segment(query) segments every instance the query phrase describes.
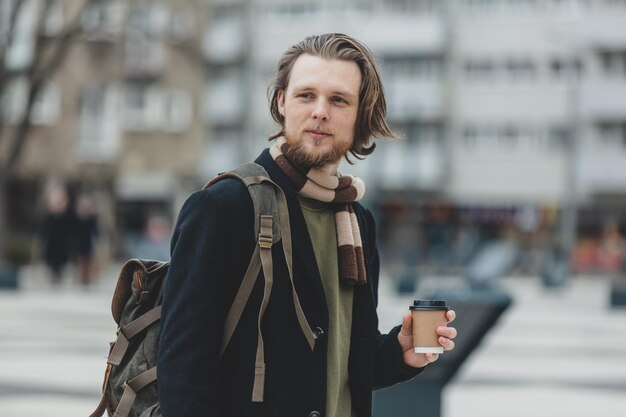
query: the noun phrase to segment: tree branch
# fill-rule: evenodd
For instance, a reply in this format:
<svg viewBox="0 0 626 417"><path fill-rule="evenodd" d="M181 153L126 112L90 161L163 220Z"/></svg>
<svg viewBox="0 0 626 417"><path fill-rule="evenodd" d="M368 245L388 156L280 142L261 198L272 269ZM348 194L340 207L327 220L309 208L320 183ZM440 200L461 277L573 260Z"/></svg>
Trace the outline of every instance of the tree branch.
<svg viewBox="0 0 626 417"><path fill-rule="evenodd" d="M28 134L32 126L30 119L35 102L46 82L52 78L65 59L75 41L82 32L81 17L87 6L95 0L86 0L73 20L55 41L55 48L48 61L44 62L44 46L43 26L45 22L45 13L51 0L47 0L46 4L41 10L38 22L37 37L34 61L28 72L29 84L29 93L24 114L15 131L10 144L8 156L6 163L6 175L14 175L18 162L27 140Z"/></svg>

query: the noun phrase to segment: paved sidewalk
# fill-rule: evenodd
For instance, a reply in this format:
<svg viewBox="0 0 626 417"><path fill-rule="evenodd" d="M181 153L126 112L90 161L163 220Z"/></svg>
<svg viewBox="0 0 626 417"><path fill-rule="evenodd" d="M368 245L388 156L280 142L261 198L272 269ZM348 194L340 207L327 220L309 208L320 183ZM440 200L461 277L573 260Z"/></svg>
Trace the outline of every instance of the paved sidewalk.
<svg viewBox="0 0 626 417"><path fill-rule="evenodd" d="M608 283L603 278L575 278L565 289L545 292L536 278L509 278L501 283L513 296L514 304L471 357L444 392L442 417L586 417L623 415L626 408L626 309L611 310L608 306ZM97 404L108 344L113 339L115 330L110 313L110 300L119 266L112 265L94 288L84 289L69 282L58 288L51 288L45 281L40 268L32 268L25 274L20 291L0 291L0 417L87 417ZM380 318L382 331L397 323L413 296L397 297L387 282L382 281L380 291ZM425 286L452 280L426 281Z"/></svg>

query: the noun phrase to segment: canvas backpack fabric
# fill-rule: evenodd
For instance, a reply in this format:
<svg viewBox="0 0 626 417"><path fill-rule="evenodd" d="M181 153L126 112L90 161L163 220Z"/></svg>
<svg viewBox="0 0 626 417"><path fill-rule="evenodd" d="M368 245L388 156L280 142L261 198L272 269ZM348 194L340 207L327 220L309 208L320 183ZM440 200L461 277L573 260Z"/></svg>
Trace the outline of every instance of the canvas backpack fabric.
<svg viewBox="0 0 626 417"><path fill-rule="evenodd" d="M90 417L100 417L106 412L113 417L161 417L156 385L156 364L160 329L161 303L169 264L163 261L131 259L124 264L119 275L112 302L112 315L118 327L117 338L111 345L102 390L103 394L100 404ZM263 317L272 287L272 245L281 240L290 275L293 297L299 323L313 350L315 338L301 308L293 283L291 251L291 237L286 199L281 189L271 181L264 168L253 162L217 176L206 184L204 189L225 178L236 178L247 187L253 202L255 218L255 235L259 239L238 292L226 318L221 353L223 354L238 322L260 270L263 269L265 279L264 294L259 313ZM265 369L263 344L259 326L258 344L257 348L255 377L252 395L252 401L263 401L264 373L257 369Z"/></svg>

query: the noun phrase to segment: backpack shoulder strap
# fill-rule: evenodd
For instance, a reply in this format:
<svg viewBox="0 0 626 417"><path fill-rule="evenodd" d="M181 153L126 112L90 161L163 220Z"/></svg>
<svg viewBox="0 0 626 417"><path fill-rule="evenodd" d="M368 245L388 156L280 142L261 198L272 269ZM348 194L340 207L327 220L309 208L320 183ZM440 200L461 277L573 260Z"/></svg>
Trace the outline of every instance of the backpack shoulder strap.
<svg viewBox="0 0 626 417"><path fill-rule="evenodd" d="M279 187L272 182L264 168L256 163L247 163L240 166L231 171L221 173L208 182L203 188L204 189L226 178L236 178L246 186L253 203L254 213L254 233L257 243L242 282L228 313L225 322L220 357L223 356L246 305L255 282L262 267L264 274L264 292L258 316L258 325L257 346L255 364L255 372L252 396L252 402L262 402L264 398L265 364L264 355L264 346L261 328L261 324L271 293L273 282L272 246L281 239L278 204L276 194Z"/></svg>
<svg viewBox="0 0 626 417"><path fill-rule="evenodd" d="M234 178L240 180L247 188L252 200L254 209L255 235L257 239L257 244L235 299L227 315L224 328L224 333L220 357L225 351L243 311L259 273L262 267L265 279L263 299L260 308L258 319L258 340L255 365L255 373L252 397L252 402L262 402L264 397L265 362L264 357L264 345L261 330L261 321L263 317L270 297L273 281L272 245L283 239L282 245L289 274L297 317L302 330L312 350L314 349L315 338L302 309L293 283L291 234L287 202L284 194L281 188L271 180L265 169L261 165L254 163L246 163L230 171L219 174L207 183L203 188L204 189L225 178Z"/></svg>
<svg viewBox="0 0 626 417"><path fill-rule="evenodd" d="M252 200L254 209L255 229L255 236L259 236L261 226L260 221L261 215L271 216L274 219L279 219L279 213L278 204L276 196L276 189L281 190L269 177L265 169L257 163L252 162L243 164L230 171L224 172L219 174L210 180L203 188L204 189L226 178L235 178L242 182L247 188ZM278 221L274 221L272 227L272 243L277 243L281 238L280 226Z"/></svg>

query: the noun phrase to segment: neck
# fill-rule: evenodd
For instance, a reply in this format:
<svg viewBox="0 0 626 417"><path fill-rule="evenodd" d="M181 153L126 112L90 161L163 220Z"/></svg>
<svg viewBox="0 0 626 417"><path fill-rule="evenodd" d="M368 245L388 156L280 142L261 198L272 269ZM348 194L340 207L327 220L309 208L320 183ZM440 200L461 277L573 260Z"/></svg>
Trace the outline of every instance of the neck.
<svg viewBox="0 0 626 417"><path fill-rule="evenodd" d="M335 176L337 175L339 164L340 166L340 161L336 161L338 162L329 163L324 165L320 167L318 167L318 169L327 174Z"/></svg>

